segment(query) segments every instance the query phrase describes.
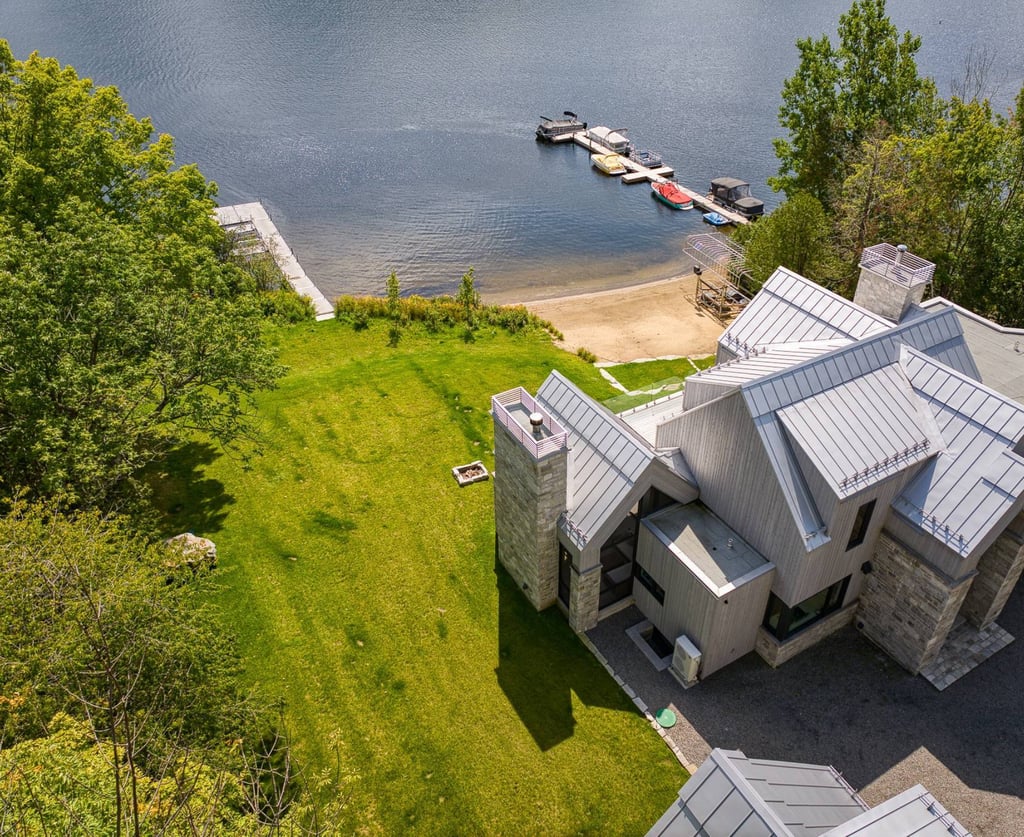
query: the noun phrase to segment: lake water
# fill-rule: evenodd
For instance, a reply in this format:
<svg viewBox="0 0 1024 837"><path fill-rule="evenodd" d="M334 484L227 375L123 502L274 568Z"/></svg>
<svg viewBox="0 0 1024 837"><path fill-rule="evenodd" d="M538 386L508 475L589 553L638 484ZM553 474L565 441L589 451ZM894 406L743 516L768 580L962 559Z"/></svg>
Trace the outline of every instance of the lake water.
<svg viewBox="0 0 1024 837"><path fill-rule="evenodd" d="M679 271L684 236L704 228L698 212L677 212L656 203L645 183L627 186L592 169L583 148L541 145L532 138L540 116L574 110L591 123L627 128L638 145L659 150L684 184L703 191L713 176L729 175L747 179L769 207L779 202L764 183L777 167L772 149L782 81L795 70L797 37L833 33L850 0L647 0L634 4L596 0L493 2L397 0L388 4L331 0L220 2L213 0L89 0L0 0L0 32L21 59L33 50L58 57L98 83L118 85L135 115L152 117L158 130L175 135L179 162L194 162L219 185L222 204L262 200L308 273L330 298L340 293L383 293L385 277L395 269L405 292L453 292L465 268L474 265L479 287L490 299L526 299L669 276ZM1024 81L1024 5L1018 0L892 0L888 10L897 26L924 36L918 64L946 93L971 46L991 50L994 101L1005 110Z"/></svg>

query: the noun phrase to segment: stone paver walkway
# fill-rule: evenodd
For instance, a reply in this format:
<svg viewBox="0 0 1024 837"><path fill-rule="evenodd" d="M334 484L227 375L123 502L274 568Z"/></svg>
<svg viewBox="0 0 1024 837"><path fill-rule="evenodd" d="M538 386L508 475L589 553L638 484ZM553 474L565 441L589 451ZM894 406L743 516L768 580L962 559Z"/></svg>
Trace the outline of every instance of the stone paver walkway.
<svg viewBox="0 0 1024 837"><path fill-rule="evenodd" d="M921 670L921 675L937 689L942 691L967 674L1011 643L1015 638L995 623L980 631L961 619L951 630L939 655L933 663Z"/></svg>

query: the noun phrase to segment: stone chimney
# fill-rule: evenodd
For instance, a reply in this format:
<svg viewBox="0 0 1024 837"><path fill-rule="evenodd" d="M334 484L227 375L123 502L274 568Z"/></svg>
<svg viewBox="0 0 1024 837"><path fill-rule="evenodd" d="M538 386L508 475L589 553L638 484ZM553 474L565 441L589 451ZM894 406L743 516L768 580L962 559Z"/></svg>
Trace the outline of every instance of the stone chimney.
<svg viewBox="0 0 1024 837"><path fill-rule="evenodd" d="M885 242L864 249L860 261L861 270L853 301L870 311L898 323L912 303L920 303L934 275L935 265L910 253L905 245L894 246Z"/></svg>

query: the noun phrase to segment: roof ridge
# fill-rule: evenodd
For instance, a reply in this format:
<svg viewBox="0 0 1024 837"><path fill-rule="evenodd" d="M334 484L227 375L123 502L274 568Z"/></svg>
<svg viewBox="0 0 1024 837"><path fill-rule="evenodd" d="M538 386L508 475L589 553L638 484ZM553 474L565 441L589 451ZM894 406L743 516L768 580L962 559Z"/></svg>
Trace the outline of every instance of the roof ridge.
<svg viewBox="0 0 1024 837"><path fill-rule="evenodd" d="M653 457L657 455L652 445L638 433L625 421L602 404L584 392L570 380L556 369L552 369L548 377L538 390L538 398L548 381L554 378L569 388L589 406L594 408L594 412L612 426L626 435L639 449Z"/></svg>

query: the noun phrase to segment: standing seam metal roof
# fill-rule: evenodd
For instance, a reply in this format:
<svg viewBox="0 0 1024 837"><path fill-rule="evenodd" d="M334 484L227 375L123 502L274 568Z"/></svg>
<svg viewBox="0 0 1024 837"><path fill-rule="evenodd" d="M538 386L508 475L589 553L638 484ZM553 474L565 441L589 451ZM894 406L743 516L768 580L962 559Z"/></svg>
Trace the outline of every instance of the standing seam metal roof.
<svg viewBox="0 0 1024 837"><path fill-rule="evenodd" d="M679 799L648 833L648 837L694 837L708 835L721 837L813 837L862 814L868 808L835 770L827 766L749 759L742 752L715 749L679 792Z"/></svg>
<svg viewBox="0 0 1024 837"><path fill-rule="evenodd" d="M940 347L945 357L957 360L956 343L964 341L955 312L946 310L866 338L794 367L743 385L741 392L795 521L804 537L805 548L810 551L828 542L823 521L793 453L790 440L782 430L781 410L875 372L898 361L904 343L929 353L934 347ZM977 372L965 347L961 371L970 374ZM808 412L805 416L806 424L819 424L822 417ZM864 395L869 400L878 399L878 392L869 392ZM856 403L843 404L847 409L858 410ZM822 400L835 410L837 405Z"/></svg>
<svg viewBox="0 0 1024 837"><path fill-rule="evenodd" d="M744 353L751 348L774 344L837 339L842 338L856 340L889 330L892 323L781 266L772 275L753 299L722 335L720 342L728 349Z"/></svg>
<svg viewBox="0 0 1024 837"><path fill-rule="evenodd" d="M892 364L782 409L777 413L787 432L812 462L838 497L848 496L911 466L936 453L941 444L939 430L930 412L912 389L899 364Z"/></svg>
<svg viewBox="0 0 1024 837"><path fill-rule="evenodd" d="M906 347L901 362L916 393L929 404L948 450L926 466L893 503L893 507L912 524L941 541L962 556L969 555L1024 493L1024 459L1013 450L1024 435L1024 407L951 369L921 352Z"/></svg>
<svg viewBox="0 0 1024 837"><path fill-rule="evenodd" d="M578 531L565 530L581 547L603 523L610 512L633 487L655 458L653 449L622 421L595 403L558 372L554 370L541 386L536 398L568 432L570 441L570 495L567 499L569 518Z"/></svg>

